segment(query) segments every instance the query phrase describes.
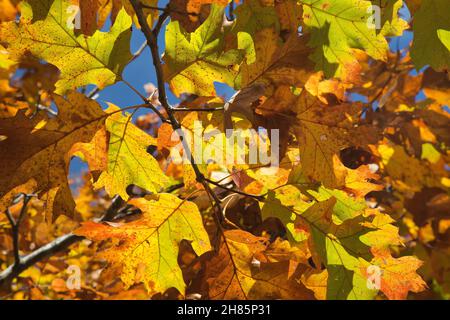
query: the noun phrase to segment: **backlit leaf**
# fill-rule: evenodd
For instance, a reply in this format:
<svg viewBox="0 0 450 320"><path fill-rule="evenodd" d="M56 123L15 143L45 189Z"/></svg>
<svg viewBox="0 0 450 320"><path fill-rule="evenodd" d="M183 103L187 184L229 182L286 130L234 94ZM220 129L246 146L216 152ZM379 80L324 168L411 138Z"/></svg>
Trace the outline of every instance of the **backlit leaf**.
<svg viewBox="0 0 450 320"><path fill-rule="evenodd" d="M76 233L87 237L95 241L114 239L112 246L102 253L103 257L110 262L122 266L121 278L127 288L137 282L143 282L149 292L162 292L171 287L178 289L180 293L184 294L186 285L183 279L182 273L177 261L179 246L182 240L189 240L196 254L201 255L211 249L207 233L204 229L199 211L194 203L178 199L175 195L165 194L161 194L147 199L133 199L129 203L142 210L142 217L136 221L116 226L92 222L85 222L81 228L77 229Z"/></svg>
<svg viewBox="0 0 450 320"><path fill-rule="evenodd" d="M109 32L96 31L92 36L88 37L81 35L76 36L68 0L53 1L49 0L31 0L27 2L23 2L21 19L19 24L12 22L2 25L0 29L0 40L7 43L10 53L19 56L29 52L35 56L57 66L61 72L60 78L56 84L56 92L61 94L70 89L90 84L94 84L101 88L121 80L121 74L124 67L131 57L129 50L129 44L131 33L131 18L122 10Z"/></svg>

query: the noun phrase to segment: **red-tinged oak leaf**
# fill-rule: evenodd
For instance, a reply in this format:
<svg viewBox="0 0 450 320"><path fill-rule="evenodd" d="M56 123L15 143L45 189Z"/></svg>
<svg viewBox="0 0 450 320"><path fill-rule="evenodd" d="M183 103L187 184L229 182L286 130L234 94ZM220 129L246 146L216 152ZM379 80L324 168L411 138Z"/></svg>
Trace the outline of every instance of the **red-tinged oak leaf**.
<svg viewBox="0 0 450 320"><path fill-rule="evenodd" d="M423 262L412 256L406 256L398 258L393 258L390 252L384 249L382 250L373 249L372 251L374 257L370 264L380 268L380 289L390 300L399 300L406 299L409 291L414 292L419 292L424 290L428 287L417 272L415 271L423 265ZM364 263L363 273L366 277L370 277L372 278L377 276L376 271L368 275L367 263ZM373 284L377 283L375 278Z"/></svg>

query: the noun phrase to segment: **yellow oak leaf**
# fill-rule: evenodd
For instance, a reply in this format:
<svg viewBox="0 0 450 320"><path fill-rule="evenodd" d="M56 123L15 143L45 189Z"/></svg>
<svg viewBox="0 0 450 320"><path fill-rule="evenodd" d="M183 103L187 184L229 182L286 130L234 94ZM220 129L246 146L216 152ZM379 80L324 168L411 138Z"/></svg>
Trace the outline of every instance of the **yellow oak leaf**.
<svg viewBox="0 0 450 320"><path fill-rule="evenodd" d="M302 283L309 289L313 291L316 299L321 300L325 300L326 298L327 288L328 274L327 270L318 271L310 269L312 270L307 270L303 275L302 273L301 279Z"/></svg>
<svg viewBox="0 0 450 320"><path fill-rule="evenodd" d="M91 141L86 143L77 143L72 147L71 152L74 156L77 156L88 163L90 171L97 171L95 170L103 171L107 169L108 140L107 132L105 127L101 127L95 134Z"/></svg>
<svg viewBox="0 0 450 320"><path fill-rule="evenodd" d="M74 232L95 241L114 239L113 245L99 254L113 264L122 266L121 278L127 288L138 282L143 282L149 292L163 292L169 288L174 287L183 295L186 287L180 267L177 261L180 242L187 239L198 256L211 249L208 236L204 228L200 212L195 204L172 195L163 193L146 198L132 199L129 204L134 205L142 211L142 217L135 221L118 225L110 225L92 222L86 222Z"/></svg>
<svg viewBox="0 0 450 320"><path fill-rule="evenodd" d="M313 97L308 93L304 91L297 99L295 110L297 114L297 120L296 135L299 141L301 162L304 173L309 179L322 182L327 187L343 186L345 182L345 171L342 164L336 157L342 149L352 146L356 147L359 146L364 147L371 142L375 142L377 137L376 132L369 125L356 125L359 121L362 106L357 103L344 103L332 106L328 106L321 103L318 99Z"/></svg>
<svg viewBox="0 0 450 320"><path fill-rule="evenodd" d="M69 0L54 1L50 0L30 0L22 3L21 8L21 19L19 24L12 22L3 23L0 27L0 41L7 43L7 50L14 56L19 57L29 53L54 65L60 69L61 73L60 78L56 84L56 93L61 94L70 89L90 84L94 84L102 88L121 80L121 72L131 57L129 46L131 35L131 19L124 10L120 11L114 24L109 32L96 31L92 36L76 35L74 30L73 15Z"/></svg>
<svg viewBox="0 0 450 320"><path fill-rule="evenodd" d="M448 172L442 166L430 164L427 163L407 154L402 146L399 145L383 144L378 145L378 151L381 156L381 165L383 170L388 173L389 177L388 178L396 188L400 190L416 192L420 191L424 186L429 187L438 187L443 185L440 178L448 176ZM430 170L430 168L434 168L434 170Z"/></svg>
<svg viewBox="0 0 450 320"><path fill-rule="evenodd" d="M106 121L106 129L109 133L109 140L107 168L100 176L94 187L99 188L104 187L108 194L112 196L116 194L120 195L123 199L127 199L128 195L126 191L127 186L132 184L154 193L161 191L168 184L169 180L164 174L160 168L156 159L146 151L149 145L157 146L156 139L141 130L131 123L132 115L123 116L117 106L110 104L106 112L111 114Z"/></svg>
<svg viewBox="0 0 450 320"><path fill-rule="evenodd" d="M131 16L136 26L140 27L138 21L137 17L129 0L91 0L87 1L81 0L71 0L74 5L79 5L80 17L80 26L83 33L89 35L98 28L102 28L109 17L113 24L116 20L121 9L124 8L127 14ZM147 18L147 22L151 27L159 14L158 10L150 8L142 8L144 14ZM140 0L141 4L145 6L156 7L158 0Z"/></svg>

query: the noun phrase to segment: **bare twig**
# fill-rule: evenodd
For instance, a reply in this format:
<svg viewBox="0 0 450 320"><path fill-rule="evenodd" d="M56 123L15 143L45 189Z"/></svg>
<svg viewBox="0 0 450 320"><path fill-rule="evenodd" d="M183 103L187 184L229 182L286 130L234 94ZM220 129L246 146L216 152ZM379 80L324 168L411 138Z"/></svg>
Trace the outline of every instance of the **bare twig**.
<svg viewBox="0 0 450 320"><path fill-rule="evenodd" d="M144 41L139 48L133 55L131 59L128 61L131 62L135 60L140 56L147 46L147 45L146 41Z"/></svg>
<svg viewBox="0 0 450 320"><path fill-rule="evenodd" d="M123 82L134 92L146 103L148 103L149 102L147 98L140 93L133 85L124 79L122 79L122 83Z"/></svg>
<svg viewBox="0 0 450 320"><path fill-rule="evenodd" d="M153 32L155 35L157 37L163 25L166 20L170 15L169 11L164 11L159 17L157 22L153 30Z"/></svg>
<svg viewBox="0 0 450 320"><path fill-rule="evenodd" d="M6 211L6 215L11 226L11 234L13 241L14 264L12 266L13 269L16 269L20 265L21 261L19 243L20 226L23 219L26 213L27 206L32 197L37 196L33 194L28 194L20 193L14 200L15 203L21 199L22 199L22 207L19 214L19 217L15 220L9 208Z"/></svg>
<svg viewBox="0 0 450 320"><path fill-rule="evenodd" d="M86 96L91 99L93 99L95 96L100 90L100 88L98 87L96 87L92 89Z"/></svg>
<svg viewBox="0 0 450 320"><path fill-rule="evenodd" d="M224 110L224 107L219 107L201 108L192 108L180 107L176 107L178 108L173 108L171 109L175 112L189 112L194 111L203 112L207 112L220 111Z"/></svg>
<svg viewBox="0 0 450 320"><path fill-rule="evenodd" d="M158 110L158 108L149 102L146 102L146 103L138 105L133 106L133 108L137 108L135 109L142 108L148 108L152 110L152 111L156 113L161 120L163 122L170 123L170 122L167 118L163 116L160 110Z"/></svg>
<svg viewBox="0 0 450 320"><path fill-rule="evenodd" d="M184 187L184 183L178 183L180 184L176 184L171 186L165 190L165 192L170 193L171 193L179 189Z"/></svg>
<svg viewBox="0 0 450 320"><path fill-rule="evenodd" d="M17 277L20 273L41 260L63 250L68 248L72 244L81 240L85 237L78 236L71 233L66 235L59 237L53 241L43 246L29 254L21 258L20 263L11 265L0 273L0 287L9 285L13 279Z"/></svg>

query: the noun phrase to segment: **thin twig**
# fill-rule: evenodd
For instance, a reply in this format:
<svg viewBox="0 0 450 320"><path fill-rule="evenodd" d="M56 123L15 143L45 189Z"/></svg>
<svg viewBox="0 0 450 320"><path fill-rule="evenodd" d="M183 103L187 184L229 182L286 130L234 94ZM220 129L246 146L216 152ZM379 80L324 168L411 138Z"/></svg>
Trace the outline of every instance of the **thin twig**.
<svg viewBox="0 0 450 320"><path fill-rule="evenodd" d="M179 189L184 187L184 183L178 183L180 184L176 184L171 186L165 190L165 192L170 193L171 193Z"/></svg>
<svg viewBox="0 0 450 320"><path fill-rule="evenodd" d="M149 102L147 98L141 94L138 90L127 81L124 79L121 80L133 91L146 103L148 103Z"/></svg>
<svg viewBox="0 0 450 320"><path fill-rule="evenodd" d="M65 250L71 245L79 241L84 239L84 237L69 233L69 234L56 238L56 239L25 256L17 258L16 254L16 250L14 247L15 255L15 262L0 273L0 287L9 285L13 279L17 277L22 272L31 266L45 258L51 256L56 253ZM123 199L117 196L113 198L110 206L106 211L100 221L110 221L114 219L120 208L124 203ZM8 210L7 211L7 216L11 216L13 222L14 220ZM18 225L15 221L13 225ZM29 199L27 201L28 204Z"/></svg>
<svg viewBox="0 0 450 320"><path fill-rule="evenodd" d="M160 110L158 110L158 108L152 104L148 102L143 104L133 106L133 108L148 108L152 110L152 111L156 113L161 120L163 122L170 123L170 122L167 118L163 116Z"/></svg>
<svg viewBox="0 0 450 320"><path fill-rule="evenodd" d="M169 11L164 11L159 17L157 22L153 30L153 34L157 37L163 25L166 20L170 15Z"/></svg>
<svg viewBox="0 0 450 320"><path fill-rule="evenodd" d="M8 220L11 225L11 234L13 241L13 248L14 260L13 269L15 269L21 264L20 249L19 243L20 227L21 223L26 213L27 206L32 197L36 196L33 194L27 194L21 193L15 198L14 202L15 202L22 197L22 207L19 214L19 217L15 220L9 208L7 208L6 213Z"/></svg>
<svg viewBox="0 0 450 320"><path fill-rule="evenodd" d="M129 63L135 60L140 56L147 46L147 43L148 42L144 41L139 48L133 55L131 59L130 58Z"/></svg>
<svg viewBox="0 0 450 320"><path fill-rule="evenodd" d="M176 108L172 108L172 111L177 112L189 112L193 111L204 112L209 112L220 111L224 110L224 107L218 107L200 108L190 108L182 107L178 107Z"/></svg>
<svg viewBox="0 0 450 320"><path fill-rule="evenodd" d="M99 87L95 87L92 91L87 94L87 97L91 99L93 99L93 98L100 90L100 88Z"/></svg>
<svg viewBox="0 0 450 320"><path fill-rule="evenodd" d="M212 180L205 178L206 181L218 187L231 192L245 196L254 198L258 200L263 200L264 198L264 196L260 195L256 195L247 193L236 189L227 187L224 185Z"/></svg>
<svg viewBox="0 0 450 320"><path fill-rule="evenodd" d="M229 16L227 18L228 21L234 21L235 17L234 16L234 0L232 0L229 4L228 9L229 7Z"/></svg>

